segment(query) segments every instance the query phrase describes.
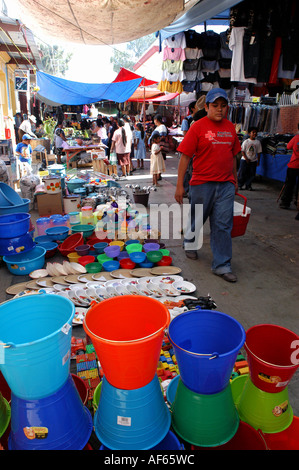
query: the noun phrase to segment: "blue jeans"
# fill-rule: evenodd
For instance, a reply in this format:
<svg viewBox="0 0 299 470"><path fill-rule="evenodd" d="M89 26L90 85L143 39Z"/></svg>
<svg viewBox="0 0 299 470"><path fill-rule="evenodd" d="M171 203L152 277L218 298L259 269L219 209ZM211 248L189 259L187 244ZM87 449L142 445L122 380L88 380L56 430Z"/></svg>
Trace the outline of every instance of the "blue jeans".
<svg viewBox="0 0 299 470"><path fill-rule="evenodd" d="M244 183L247 189L251 187L251 183L252 183L255 177L256 173L257 161L247 163L246 160L241 159L240 162L240 166L238 172L238 181L239 187L242 187Z"/></svg>
<svg viewBox="0 0 299 470"><path fill-rule="evenodd" d="M208 218L210 223L210 244L213 256L212 267L212 271L217 274L222 274L231 272L232 244L231 233L233 222L233 212L235 193L235 186L229 182L210 182L190 187L191 209L189 220L189 229L195 234L195 225L202 227ZM202 220L196 220L196 212L193 207L197 204L203 204ZM194 241L187 235L191 235L187 229L184 242L185 248L188 249L187 243Z"/></svg>

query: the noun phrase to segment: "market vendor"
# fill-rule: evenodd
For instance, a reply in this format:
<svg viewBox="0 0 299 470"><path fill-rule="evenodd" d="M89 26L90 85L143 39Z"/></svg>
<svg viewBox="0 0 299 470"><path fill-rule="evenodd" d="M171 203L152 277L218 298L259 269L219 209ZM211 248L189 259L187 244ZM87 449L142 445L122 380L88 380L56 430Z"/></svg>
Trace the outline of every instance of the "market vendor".
<svg viewBox="0 0 299 470"><path fill-rule="evenodd" d="M54 133L54 147L55 153L57 156L57 161L60 165L61 161L61 158L64 152L63 153L64 147L64 143L68 142L67 141L65 134L63 130L63 122L59 122L56 127Z"/></svg>

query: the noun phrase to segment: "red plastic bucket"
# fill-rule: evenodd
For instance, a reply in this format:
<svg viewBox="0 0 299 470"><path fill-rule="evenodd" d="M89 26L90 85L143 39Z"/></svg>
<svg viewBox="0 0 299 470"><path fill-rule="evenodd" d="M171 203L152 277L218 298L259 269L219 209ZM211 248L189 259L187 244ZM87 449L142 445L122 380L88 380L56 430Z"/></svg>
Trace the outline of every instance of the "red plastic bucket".
<svg viewBox="0 0 299 470"><path fill-rule="evenodd" d="M74 374L71 374L77 390L79 394L83 404L86 405L88 398L88 389L84 381L78 376Z"/></svg>
<svg viewBox="0 0 299 470"><path fill-rule="evenodd" d="M242 210L238 209L239 205L240 204L235 202L234 207L233 225L231 233L232 238L244 235L246 231L247 225L249 221L251 210L251 209L247 207L247 199L246 197L242 195L237 193L236 196L239 196L244 199L244 205Z"/></svg>
<svg viewBox="0 0 299 470"><path fill-rule="evenodd" d="M294 416L293 420L290 426L286 430L276 433L266 434L268 433L262 433L263 436L270 451L271 450L299 450L299 417Z"/></svg>
<svg viewBox="0 0 299 470"><path fill-rule="evenodd" d="M141 296L128 296L110 298L99 303L93 303L84 318L83 325L86 334L90 337L107 381L113 386L120 389L131 390L145 386L154 378L160 355L163 338L167 327L170 321L170 315L168 309L158 300Z"/></svg>
<svg viewBox="0 0 299 470"><path fill-rule="evenodd" d="M191 446L192 450L248 450L268 450L266 442L261 432L258 431L246 423L240 420L238 429L236 433L230 441L223 445L214 447L206 447Z"/></svg>
<svg viewBox="0 0 299 470"><path fill-rule="evenodd" d="M299 346L299 337L293 332L283 327L269 324L262 324L250 327L246 333L246 340L244 346L247 353L247 358L251 380L256 387L263 391L271 393L276 393L280 392L286 388L299 365L299 361L296 356L296 350Z"/></svg>

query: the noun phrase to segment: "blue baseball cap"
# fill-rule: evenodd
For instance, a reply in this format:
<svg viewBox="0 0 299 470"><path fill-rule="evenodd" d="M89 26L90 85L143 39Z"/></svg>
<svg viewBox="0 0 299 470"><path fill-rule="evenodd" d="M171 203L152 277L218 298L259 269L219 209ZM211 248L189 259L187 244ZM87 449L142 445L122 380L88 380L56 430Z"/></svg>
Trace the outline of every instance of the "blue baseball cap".
<svg viewBox="0 0 299 470"><path fill-rule="evenodd" d="M229 102L227 94L225 90L221 88L213 88L207 93L206 98L206 103L213 103L216 99L221 98L225 99L228 103L228 100Z"/></svg>
<svg viewBox="0 0 299 470"><path fill-rule="evenodd" d="M25 134L22 136L22 140L32 140L33 139L32 136L28 135L30 134Z"/></svg>

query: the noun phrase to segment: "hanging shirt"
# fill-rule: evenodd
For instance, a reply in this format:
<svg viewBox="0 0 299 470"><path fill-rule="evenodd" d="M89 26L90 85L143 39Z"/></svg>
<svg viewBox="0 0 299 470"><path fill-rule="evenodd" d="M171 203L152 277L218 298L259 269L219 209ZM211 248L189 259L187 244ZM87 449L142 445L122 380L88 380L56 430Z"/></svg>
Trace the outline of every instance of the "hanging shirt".
<svg viewBox="0 0 299 470"><path fill-rule="evenodd" d="M164 61L162 61L162 70L165 70L170 73L178 73L183 70L183 62L182 60L176 61L168 59Z"/></svg>
<svg viewBox="0 0 299 470"><path fill-rule="evenodd" d="M166 46L167 46L171 48L180 48L185 49L186 47L186 41L184 32L180 33L178 33L171 36L167 38L163 41L165 47Z"/></svg>
<svg viewBox="0 0 299 470"><path fill-rule="evenodd" d="M202 49L196 48L188 48L188 46L185 50L186 59L198 59L204 56L203 55Z"/></svg>
<svg viewBox="0 0 299 470"><path fill-rule="evenodd" d="M245 78L244 73L244 61L243 40L245 27L233 27L232 30L229 43L229 47L232 51L231 74L231 82L237 82L258 83L255 77L250 78Z"/></svg>
<svg viewBox="0 0 299 470"><path fill-rule="evenodd" d="M167 70L163 70L161 80L168 80L169 82L173 82L182 81L185 77L185 73L182 71L177 72L179 73L172 73Z"/></svg>
<svg viewBox="0 0 299 470"><path fill-rule="evenodd" d="M181 48L177 48L165 47L162 52L162 56L163 60L167 60L167 59L176 61L180 60L184 61L186 58L185 54L185 50Z"/></svg>
<svg viewBox="0 0 299 470"><path fill-rule="evenodd" d="M171 82L170 82L167 80L162 80L164 81L160 81L157 87L160 91L166 91L170 93L182 93L183 90L182 83L181 81Z"/></svg>

